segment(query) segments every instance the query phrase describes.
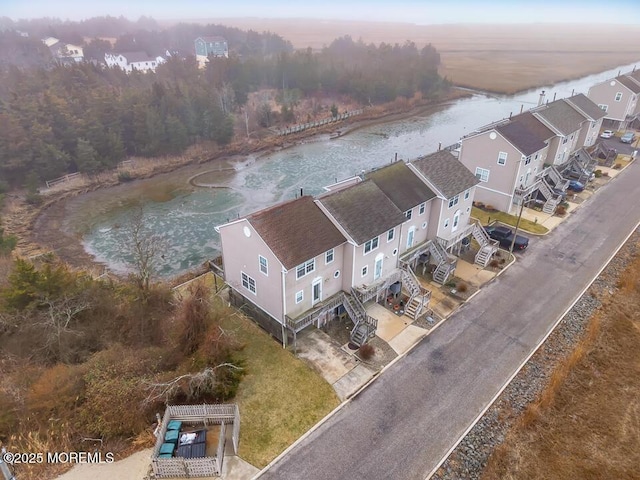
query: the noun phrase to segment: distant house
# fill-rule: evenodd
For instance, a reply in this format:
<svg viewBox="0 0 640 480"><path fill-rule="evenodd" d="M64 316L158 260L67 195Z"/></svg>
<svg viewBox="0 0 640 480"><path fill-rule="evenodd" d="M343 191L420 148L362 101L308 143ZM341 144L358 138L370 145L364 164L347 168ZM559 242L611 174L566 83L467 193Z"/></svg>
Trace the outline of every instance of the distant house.
<svg viewBox="0 0 640 480"><path fill-rule="evenodd" d="M459 159L480 180L475 199L499 210L508 212L525 197L529 200L542 202L544 212L553 213L561 198L560 190L566 189L567 182L561 174L568 169L576 169L579 177L583 173L588 178L587 168L593 167L589 155L582 149L594 144L602 124L603 112L584 95L581 94L542 105L522 114L485 126L461 139Z"/></svg>
<svg viewBox="0 0 640 480"><path fill-rule="evenodd" d="M164 58L160 56L154 57L149 56L146 52L139 51L137 52L109 53L105 53L105 62L110 67L118 67L129 73L135 70L140 72L155 71L157 66L165 62Z"/></svg>
<svg viewBox="0 0 640 480"><path fill-rule="evenodd" d="M403 313L414 320L427 309L431 293L419 283L413 271L419 266L432 265L434 280L443 285L455 271L457 258L453 255L472 234L481 246L475 260L485 267L497 249L479 224L469 222L474 189L478 181L457 159L447 152L438 152L410 163L398 162L371 172L327 187L326 192L315 198L306 196L285 202L217 227L221 238L225 281L231 286L230 299L237 306L243 305L262 326L285 344L295 339L297 332L311 325L319 327L339 316L347 315L354 321L350 342L362 345L375 333L377 321L369 316L365 307L370 301L383 301L402 292L406 295Z"/></svg>
<svg viewBox="0 0 640 480"><path fill-rule="evenodd" d="M83 47L76 45L63 43L58 39L54 37L47 37L41 40L49 49L54 59L61 63L76 63L84 61Z"/></svg>
<svg viewBox="0 0 640 480"><path fill-rule="evenodd" d="M202 36L195 39L195 46L196 58L200 66L203 68L210 56L228 58L229 53L227 40L220 36Z"/></svg>
<svg viewBox="0 0 640 480"><path fill-rule="evenodd" d="M640 106L638 100L640 93L640 71L635 71L630 73L619 76L597 84L591 87L588 92L588 97L602 109L605 113L603 127L618 130L623 130L627 128L628 123L632 121L640 112Z"/></svg>

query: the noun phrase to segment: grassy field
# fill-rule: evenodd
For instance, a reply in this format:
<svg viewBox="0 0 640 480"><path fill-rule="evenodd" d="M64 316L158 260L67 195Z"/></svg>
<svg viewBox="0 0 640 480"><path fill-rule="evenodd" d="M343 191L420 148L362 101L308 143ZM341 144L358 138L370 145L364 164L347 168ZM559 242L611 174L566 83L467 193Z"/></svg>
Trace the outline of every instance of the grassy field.
<svg viewBox="0 0 640 480"><path fill-rule="evenodd" d="M496 221L515 227L517 220L517 216L498 211L490 212L474 207L473 206L471 214L472 217L479 220L484 226L491 222ZM522 218L518 228L531 233L540 234L544 234L548 233L548 229L541 225L526 219Z"/></svg>
<svg viewBox="0 0 640 480"><path fill-rule="evenodd" d="M241 434L239 454L242 458L257 467L262 468L339 404L339 400L331 386L326 381L290 352L286 350L254 323L238 313L225 320L223 328L234 332L245 345L242 355L246 362L247 375L243 378L235 400L239 405L241 417Z"/></svg>
<svg viewBox="0 0 640 480"><path fill-rule="evenodd" d="M536 402L531 405L490 459L481 480L576 479L640 479L640 356L640 317L636 314L640 308L640 257L636 257L620 278L616 295L604 300L605 305L593 319L583 341L554 373L547 388Z"/></svg>
<svg viewBox="0 0 640 480"><path fill-rule="evenodd" d="M419 48L431 42L441 54L441 73L459 85L501 93L512 93L572 78L576 78L640 60L637 46L640 42L640 27L616 25L574 25L552 24L518 25L418 25L406 23L357 22L330 20L297 19L293 21L280 19L237 18L223 20L224 24L245 29L251 28L258 31L268 30L279 34L293 43L294 47L320 49L338 37L348 35L368 43L404 43L408 40L415 42Z"/></svg>

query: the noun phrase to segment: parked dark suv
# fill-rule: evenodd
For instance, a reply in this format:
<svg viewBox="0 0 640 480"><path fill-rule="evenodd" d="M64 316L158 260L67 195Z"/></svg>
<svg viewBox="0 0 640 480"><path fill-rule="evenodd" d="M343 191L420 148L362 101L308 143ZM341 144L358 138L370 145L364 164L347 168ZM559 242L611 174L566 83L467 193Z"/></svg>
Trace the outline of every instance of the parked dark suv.
<svg viewBox="0 0 640 480"><path fill-rule="evenodd" d="M501 226L487 226L485 229L487 233L492 239L497 240L502 248L509 249L513 240L513 232L510 228ZM517 234L514 245L514 250L525 250L528 246L529 242L528 238Z"/></svg>

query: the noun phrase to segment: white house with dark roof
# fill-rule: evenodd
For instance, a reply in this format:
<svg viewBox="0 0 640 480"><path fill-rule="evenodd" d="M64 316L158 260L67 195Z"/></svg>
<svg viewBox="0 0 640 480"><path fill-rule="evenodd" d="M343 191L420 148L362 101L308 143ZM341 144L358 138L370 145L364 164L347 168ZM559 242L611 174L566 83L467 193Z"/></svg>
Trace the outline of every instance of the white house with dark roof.
<svg viewBox="0 0 640 480"><path fill-rule="evenodd" d="M605 112L603 128L609 128L617 130L622 130L627 128L628 123L637 117L640 112L640 104L637 99L640 94L640 70L638 70L598 83L590 88L587 95L589 99Z"/></svg>
<svg viewBox="0 0 640 480"><path fill-rule="evenodd" d="M160 56L153 57L142 51L136 52L110 53L105 53L105 63L110 67L117 67L130 74L133 70L141 72L155 71L157 66L165 62L164 58Z"/></svg>

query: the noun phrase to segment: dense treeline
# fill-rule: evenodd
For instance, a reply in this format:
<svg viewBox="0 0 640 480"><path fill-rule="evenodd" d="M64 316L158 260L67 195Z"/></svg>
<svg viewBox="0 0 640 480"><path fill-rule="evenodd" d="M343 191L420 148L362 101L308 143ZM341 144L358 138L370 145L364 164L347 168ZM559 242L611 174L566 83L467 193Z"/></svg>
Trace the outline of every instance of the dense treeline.
<svg viewBox="0 0 640 480"><path fill-rule="evenodd" d="M0 177L13 186L33 186L45 180L76 171L92 174L113 167L129 155L150 156L179 153L198 140L212 140L224 146L234 137L234 116L241 112L248 131L249 117L260 126L269 127L276 121L288 123L298 121L296 110L301 99L310 95L338 94L350 96L365 106L390 101L398 97L412 98L418 92L429 97L437 95L448 83L438 76L439 53L430 45L420 49L413 43L372 45L343 36L318 53L309 50L291 52L289 43L272 34L260 34L221 27L216 33L235 39L246 54L235 54L232 40L230 58L212 58L205 69L198 69L194 56L174 54L153 73L126 73L94 62L62 66L54 63L35 68L0 65ZM124 51L151 44L162 51L179 40L191 49L198 34L212 32L213 26L178 25L166 31L149 29L121 35L116 42ZM44 55L31 38L22 37L15 32L5 32L0 39L7 38L35 56ZM279 91L275 99L267 95L254 96L248 103L250 94L262 89L275 89ZM86 49L110 48L110 43L95 39ZM272 112L272 99L279 104L280 112ZM0 54L12 49L0 44Z"/></svg>

